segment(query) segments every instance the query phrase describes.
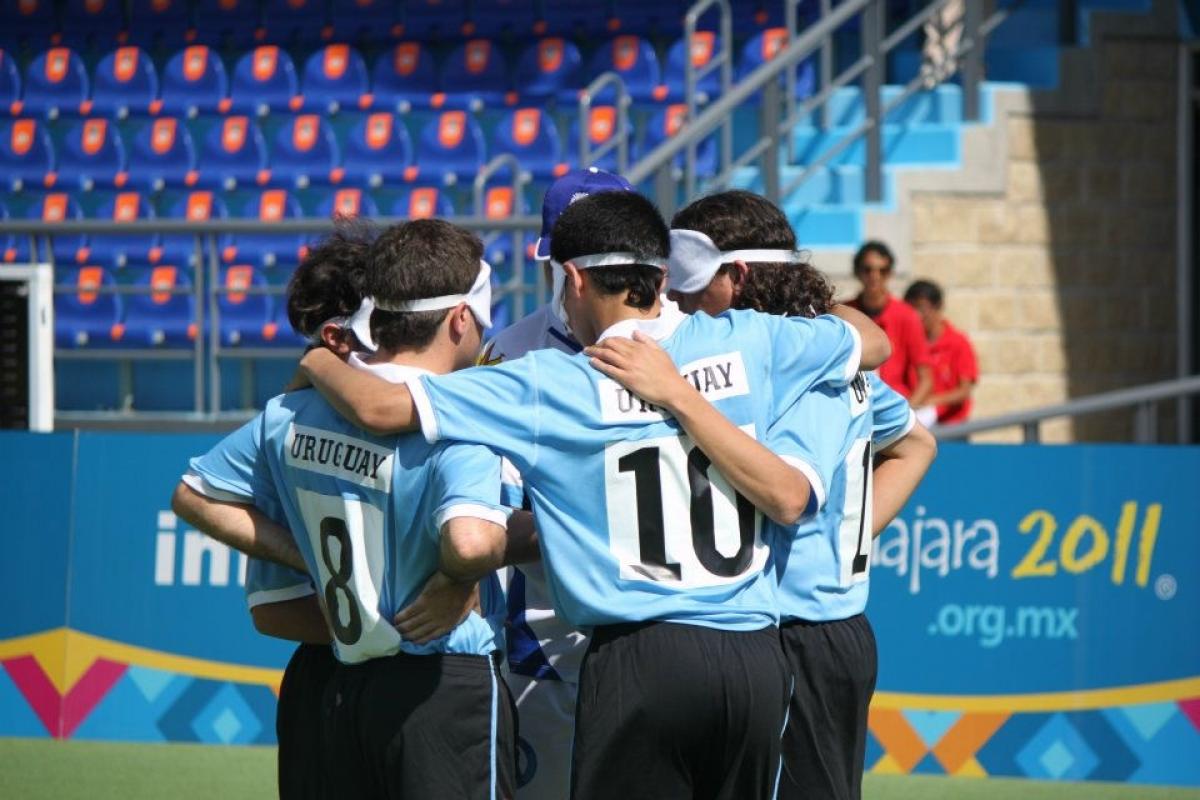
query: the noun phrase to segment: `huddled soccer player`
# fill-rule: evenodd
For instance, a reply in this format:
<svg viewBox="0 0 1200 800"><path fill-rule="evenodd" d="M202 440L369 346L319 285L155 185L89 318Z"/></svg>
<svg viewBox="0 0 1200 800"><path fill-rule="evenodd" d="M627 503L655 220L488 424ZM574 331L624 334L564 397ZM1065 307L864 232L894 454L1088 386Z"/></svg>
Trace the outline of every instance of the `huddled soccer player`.
<svg viewBox="0 0 1200 800"><path fill-rule="evenodd" d="M910 496L936 450L904 400L871 374L892 352L887 335L862 313L833 303L829 285L797 253L794 233L776 206L745 192L703 198L677 214L669 230L656 208L618 176L592 169L566 174L547 193L537 254L549 272L551 301L479 349L490 311L489 271L475 236L440 220L415 221L390 228L361 254L361 291L331 312L330 335L301 360L312 386L274 398L260 416L193 463L175 498L182 517L252 556L294 568L255 566L295 590L317 641L332 641L337 660L327 677L301 694L321 715L320 729L305 733L314 797L698 798L859 797L868 704L874 686L875 642L865 617L871 541ZM344 347L338 337L361 307L370 332Z"/></svg>

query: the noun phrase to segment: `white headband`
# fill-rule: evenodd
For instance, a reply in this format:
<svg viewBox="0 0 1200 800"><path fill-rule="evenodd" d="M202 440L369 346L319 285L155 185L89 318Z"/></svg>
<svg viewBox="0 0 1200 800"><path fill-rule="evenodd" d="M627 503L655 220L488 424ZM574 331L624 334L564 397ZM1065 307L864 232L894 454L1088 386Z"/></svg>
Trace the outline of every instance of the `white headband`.
<svg viewBox="0 0 1200 800"><path fill-rule="evenodd" d="M686 294L696 293L706 289L722 265L736 261L759 263L781 263L798 264L805 263L803 256L794 250L776 249L744 249L729 251L720 251L708 236L698 231L683 229L672 229L669 234L671 251L668 273L669 289Z"/></svg>
<svg viewBox="0 0 1200 800"><path fill-rule="evenodd" d="M322 332L325 326L334 325L343 330L349 330L354 333L360 345L373 353L377 349L371 337L369 323L371 315L375 307L371 298L365 296L360 303L359 307L352 315L331 317L320 324L310 338L311 342L316 345L323 345Z"/></svg>
<svg viewBox="0 0 1200 800"><path fill-rule="evenodd" d="M668 266L667 260L655 257L643 257L631 252L611 252L570 258L567 262L580 269L614 266L631 266L644 265L666 270Z"/></svg>
<svg viewBox="0 0 1200 800"><path fill-rule="evenodd" d="M480 270L468 293L410 300L392 305L387 305L374 300L374 307L382 311L404 313L443 310L453 308L462 303L466 303L480 324L485 328L491 327L491 267L486 261L480 260Z"/></svg>

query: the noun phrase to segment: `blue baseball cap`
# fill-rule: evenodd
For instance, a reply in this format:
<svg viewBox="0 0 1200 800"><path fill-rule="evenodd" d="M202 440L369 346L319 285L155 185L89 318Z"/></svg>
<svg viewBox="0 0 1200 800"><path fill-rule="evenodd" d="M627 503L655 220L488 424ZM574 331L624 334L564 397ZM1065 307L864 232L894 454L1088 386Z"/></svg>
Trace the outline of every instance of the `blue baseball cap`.
<svg viewBox="0 0 1200 800"><path fill-rule="evenodd" d="M540 236L536 244L535 260L546 260L550 258L552 230L557 220L569 205L577 200L592 194L613 191L635 191L630 183L622 176L602 170L596 167L570 171L554 182L547 190L543 202L542 215L543 221Z"/></svg>

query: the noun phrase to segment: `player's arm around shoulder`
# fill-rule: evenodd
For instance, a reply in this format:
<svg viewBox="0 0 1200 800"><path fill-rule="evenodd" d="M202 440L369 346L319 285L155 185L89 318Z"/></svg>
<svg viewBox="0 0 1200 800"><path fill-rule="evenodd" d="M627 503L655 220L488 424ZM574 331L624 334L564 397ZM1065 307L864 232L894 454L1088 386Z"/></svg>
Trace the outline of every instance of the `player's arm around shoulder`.
<svg viewBox="0 0 1200 800"><path fill-rule="evenodd" d="M418 427L418 416L411 392L405 384L393 384L375 375L349 366L337 355L325 348L315 348L304 355L300 363L301 369L325 399L352 423L374 434L385 435L413 431Z"/></svg>
<svg viewBox="0 0 1200 800"><path fill-rule="evenodd" d="M831 313L849 324L857 333L861 342L860 370L867 371L876 369L890 357L892 350L892 345L885 332L865 314L844 304L838 304L833 307Z"/></svg>

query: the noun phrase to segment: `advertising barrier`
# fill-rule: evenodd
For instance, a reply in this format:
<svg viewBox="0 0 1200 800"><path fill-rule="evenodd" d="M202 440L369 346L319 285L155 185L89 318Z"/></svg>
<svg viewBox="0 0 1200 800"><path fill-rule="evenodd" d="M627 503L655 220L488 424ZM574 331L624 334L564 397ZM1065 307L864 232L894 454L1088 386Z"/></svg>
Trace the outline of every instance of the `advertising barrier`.
<svg viewBox="0 0 1200 800"><path fill-rule="evenodd" d="M880 672L868 739L867 768L877 772L1099 780L1200 786L1200 644L1195 617L1200 600L1200 447L946 445L915 498L874 544L869 613L879 642ZM207 451L217 436L108 433L0 434L5 559L0 560L0 595L10 612L0 619L0 736L271 744L277 683L292 646L255 633L243 599L245 558L181 524L170 511L170 495L190 456Z"/></svg>

